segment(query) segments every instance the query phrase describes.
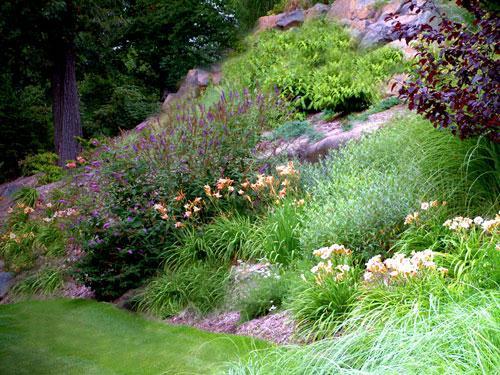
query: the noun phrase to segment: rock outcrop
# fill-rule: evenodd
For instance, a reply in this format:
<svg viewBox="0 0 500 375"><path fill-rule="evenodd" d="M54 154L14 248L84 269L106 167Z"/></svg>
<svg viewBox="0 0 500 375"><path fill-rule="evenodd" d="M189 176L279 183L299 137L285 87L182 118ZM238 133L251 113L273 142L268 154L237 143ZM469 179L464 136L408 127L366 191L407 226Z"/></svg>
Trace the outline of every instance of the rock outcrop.
<svg viewBox="0 0 500 375"><path fill-rule="evenodd" d="M189 70L181 85L176 93L172 93L168 95L163 104L163 109L167 108L172 103L181 98L192 97L196 97L211 83L218 85L221 80L221 71L219 66L214 66L209 71L197 68Z"/></svg>
<svg viewBox="0 0 500 375"><path fill-rule="evenodd" d="M393 25L394 21L386 19L390 13L399 13L398 21L405 25L416 26L430 22L433 16L438 16L437 8L433 7L429 7L418 14L410 10L407 4L402 0L380 1L382 0L336 0L331 7L328 13L328 18L337 21L350 27L353 31L353 35L356 35L360 41L360 46L365 48L380 44L384 44L398 39L399 36L393 31Z"/></svg>

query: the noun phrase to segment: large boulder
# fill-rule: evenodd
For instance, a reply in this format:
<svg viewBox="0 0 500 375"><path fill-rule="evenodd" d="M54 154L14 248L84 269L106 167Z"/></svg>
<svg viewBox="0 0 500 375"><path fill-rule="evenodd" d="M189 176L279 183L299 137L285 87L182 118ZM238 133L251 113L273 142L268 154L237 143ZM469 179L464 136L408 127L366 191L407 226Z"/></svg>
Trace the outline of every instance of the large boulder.
<svg viewBox="0 0 500 375"><path fill-rule="evenodd" d="M428 23L435 27L437 26L439 14L437 8L434 7L425 9L421 12L417 14L413 11L410 10L407 4L401 4L401 0L394 0L383 8L379 17L366 27L365 32L361 39L360 44L362 48L370 47L376 45L388 43L397 40L399 37L398 33L394 33L393 26L395 20L386 20L389 13L397 12L399 15L397 21L404 25L415 27ZM434 16L434 21L430 21Z"/></svg>
<svg viewBox="0 0 500 375"><path fill-rule="evenodd" d="M377 9L377 4L379 4L381 0L336 0L331 7L327 15L329 19L338 21L356 29L359 31L364 32L369 23L374 20L379 13Z"/></svg>
<svg viewBox="0 0 500 375"><path fill-rule="evenodd" d="M351 30L351 34L360 40L360 46L365 48L376 45L388 43L399 38L399 35L393 31L393 26L394 20L386 20L387 16L392 13L399 13L398 21L405 25L416 26L426 23L430 23L431 17L439 15L436 7L431 4L417 14L409 9L409 5L402 0L390 0L385 2L380 0L336 0L331 7L328 13L328 18L349 26ZM438 23L438 17L435 18L434 24Z"/></svg>
<svg viewBox="0 0 500 375"><path fill-rule="evenodd" d="M197 68L189 70L177 92L168 94L163 104L163 109L167 109L171 104L180 99L191 97L198 97L203 90L211 83L218 85L221 80L222 74L219 66L215 64L210 71Z"/></svg>
<svg viewBox="0 0 500 375"><path fill-rule="evenodd" d="M256 32L259 32L275 28L277 28L277 23L279 19L279 15L271 15L267 16L259 17L258 21L257 28Z"/></svg>
<svg viewBox="0 0 500 375"><path fill-rule="evenodd" d="M298 9L293 11L285 13L280 14L277 22L276 25L279 29L284 30L288 29L292 27L300 26L304 21L305 17L304 16L304 12L302 9Z"/></svg>
<svg viewBox="0 0 500 375"><path fill-rule="evenodd" d="M300 26L304 22L305 18L305 14L302 9L298 9L293 11L289 12L282 13L275 15L264 16L259 18L257 26L256 32L259 32L271 29L285 30L293 27Z"/></svg>
<svg viewBox="0 0 500 375"><path fill-rule="evenodd" d="M304 11L304 14L305 20L310 20L317 19L319 18L327 15L330 9L330 6L322 3L317 3L312 7Z"/></svg>

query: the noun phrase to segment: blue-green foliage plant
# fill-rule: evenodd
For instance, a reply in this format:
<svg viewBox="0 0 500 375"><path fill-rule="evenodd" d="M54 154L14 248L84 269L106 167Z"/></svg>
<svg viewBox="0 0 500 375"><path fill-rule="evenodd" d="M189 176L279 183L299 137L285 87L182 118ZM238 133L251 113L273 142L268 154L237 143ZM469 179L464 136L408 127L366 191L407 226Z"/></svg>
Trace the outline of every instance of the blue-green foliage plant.
<svg viewBox="0 0 500 375"><path fill-rule="evenodd" d="M415 116L406 116L395 120L387 128L372 136L367 137L358 143L352 142L341 150L335 151L320 164L305 168L302 174L306 188L313 197L302 219L304 223L300 238L302 248L307 251L335 243L343 243L365 258L390 249L395 234L403 230L403 221L406 215L418 207L420 200L435 199L448 201L447 212L457 214L491 214L499 204L496 185L495 154L485 139L466 142L456 140L445 132L435 132L427 121Z"/></svg>
<svg viewBox="0 0 500 375"><path fill-rule="evenodd" d="M290 121L285 123L273 131L272 136L271 135L272 140L281 139L290 140L301 136L305 136L311 141L317 141L323 138L323 134L314 128L310 121L300 121L296 120L294 121Z"/></svg>

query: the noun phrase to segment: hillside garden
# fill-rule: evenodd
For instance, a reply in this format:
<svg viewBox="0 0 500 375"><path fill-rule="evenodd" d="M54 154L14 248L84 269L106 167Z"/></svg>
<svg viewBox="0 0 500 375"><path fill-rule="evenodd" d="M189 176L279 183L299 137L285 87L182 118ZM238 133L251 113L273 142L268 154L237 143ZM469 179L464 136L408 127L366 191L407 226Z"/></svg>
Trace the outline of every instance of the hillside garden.
<svg viewBox="0 0 500 375"><path fill-rule="evenodd" d="M42 350L30 336L36 334L51 354L42 359L31 353L23 373L38 368L42 374L58 368L76 373L206 373L204 365L168 365L168 351L187 351L215 372L234 374L443 374L494 374L500 366L499 302L500 260L500 148L498 142L498 97L490 91L498 87L496 56L498 44L497 16L473 8L474 27L445 23L437 32L423 28L416 49L423 54L409 61L401 51L387 45L363 50L343 26L322 18L285 31L267 30L248 36L222 66L223 78L220 84L210 84L199 97L176 101L148 124L112 138L89 140L83 152L63 169L42 161L43 174L56 173L63 183L45 195L30 187L19 191L5 221L0 242L0 254L6 269L19 275L8 296L10 304L0 307L0 315L7 317L0 327L0 361L14 374L15 363L26 356L19 350L20 345L41 354ZM219 336L153 322L89 301L25 301L67 295L69 284L99 301L113 302L125 295L127 308L153 319L173 319L185 313L200 319L230 311L239 313L239 324L285 311L296 327L288 345L279 346L234 336ZM307 134L321 138L311 127L311 114L321 112L322 119L366 119L399 103L396 98L384 98L384 85L396 73L409 77L400 92L401 100L411 104L373 134L367 134L334 150L315 164L278 152L277 139ZM144 361L159 361L164 367L143 364L143 369L111 366L106 351L116 349L118 339L147 353ZM81 325L90 324L101 332L96 340L101 357L91 366L87 349L73 366L64 346L73 344L63 331L79 337L80 346L93 341ZM34 314L42 319L53 315L61 343L33 324ZM462 69L465 56L475 76L469 80ZM211 359L202 344L209 341L219 355ZM164 338L180 342L156 352ZM201 337L181 340L171 335L177 332ZM138 348L145 333L156 342ZM23 168L37 169L35 160L27 160ZM118 324L123 336L117 339L112 327ZM234 356L225 354L233 344Z"/></svg>

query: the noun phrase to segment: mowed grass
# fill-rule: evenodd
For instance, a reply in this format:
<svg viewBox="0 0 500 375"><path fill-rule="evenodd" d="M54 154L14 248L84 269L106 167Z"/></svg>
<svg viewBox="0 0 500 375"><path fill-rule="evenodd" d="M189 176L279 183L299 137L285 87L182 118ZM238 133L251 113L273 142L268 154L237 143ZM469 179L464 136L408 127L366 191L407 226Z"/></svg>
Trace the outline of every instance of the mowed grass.
<svg viewBox="0 0 500 375"><path fill-rule="evenodd" d="M227 362L244 358L250 351L270 346L264 342L245 337L209 333L188 327L172 326L121 310L112 305L93 301L60 299L47 301L32 301L9 305L0 305L0 374L175 374L210 374L222 371Z"/></svg>

